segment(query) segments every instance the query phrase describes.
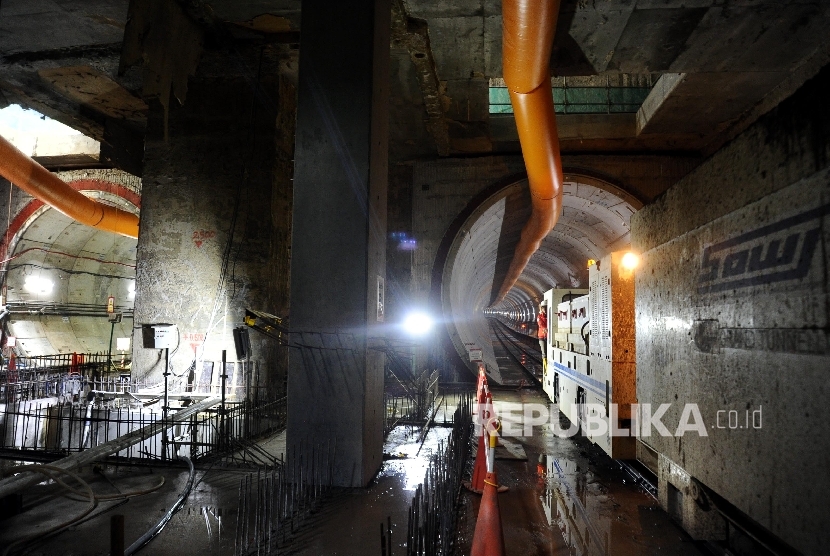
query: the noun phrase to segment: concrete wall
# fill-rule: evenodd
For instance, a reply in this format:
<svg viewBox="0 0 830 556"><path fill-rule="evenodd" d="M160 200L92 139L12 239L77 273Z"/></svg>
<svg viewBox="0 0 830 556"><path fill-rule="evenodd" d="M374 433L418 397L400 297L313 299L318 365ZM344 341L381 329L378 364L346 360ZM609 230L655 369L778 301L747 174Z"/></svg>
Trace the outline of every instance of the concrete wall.
<svg viewBox="0 0 830 556"><path fill-rule="evenodd" d="M411 172L412 210L411 238L416 242L409 262L411 270L409 284L404 283L407 273L400 254L394 254L396 282L391 282L389 289L398 292L408 287L409 297L401 294L394 298L395 303L406 307L394 307L389 311L401 316L410 307L421 308L437 300L431 300L433 273L439 248L451 225L479 194L508 184L523 177L524 165L520 155L467 158L452 158L414 163ZM567 181L569 172L596 177L619 185L637 199L650 200L690 171L700 160L688 157L624 155L599 156L574 154L563 156ZM487 324L482 318L479 323L468 313L474 311L474 306L463 309L455 307L454 311L462 311L454 315L462 328L473 322L477 337L487 338ZM455 326L447 326L452 341L462 354L464 341L471 341L466 333L459 334ZM398 172L393 176L399 180L410 179L410 173ZM486 358L493 353L489 345L482 345ZM472 219L481 215L479 211L469 218L464 227L471 226ZM444 300L444 315L449 315L450 304ZM426 350L422 350L418 360L426 360ZM454 245L450 259L456 256L458 245ZM437 313L442 309L436 305L431 309ZM498 235L500 231L495 229L490 232ZM483 339L475 343L486 344ZM486 289L489 295L490 285Z"/></svg>
<svg viewBox="0 0 830 556"><path fill-rule="evenodd" d="M418 247L413 251L412 268L411 303L422 304L427 302L431 286L431 276L438 248L449 226L475 196L501 179L525 171L521 157L487 157L471 159L447 159L415 164L413 171L412 233Z"/></svg>
<svg viewBox="0 0 830 556"><path fill-rule="evenodd" d="M217 362L226 349L228 362L236 359L231 329L241 325L246 307L276 314L275 282L289 279L285 270L282 277L275 275L279 268L274 258L286 250L274 247L274 241L288 242L287 237L274 234L275 192L276 113L279 105L279 54L272 49L244 48L232 53L213 51L204 53L195 77L189 80L185 106L171 98L168 116L158 102L151 103L145 151L142 206L137 256L135 315L136 326L147 323L170 323L178 325L179 347L172 356L173 373L182 375L194 359ZM165 367L159 350L143 349L139 329L134 336L134 375L157 377ZM272 366L274 356L273 341L251 331L253 359L269 378L285 371ZM259 68L259 75L246 72L246 68ZM202 367L200 362L196 368L197 377Z"/></svg>
<svg viewBox="0 0 830 556"><path fill-rule="evenodd" d="M472 373L477 373L477 365L469 361L465 356L472 346L482 349L482 357L489 376L499 384L504 384L504 380L500 373L493 346L489 323L483 316L482 310L489 304L495 266L492 262L497 258L498 241L486 241L499 235L509 196L522 199L528 195L527 184L523 181L510 187L506 196L496 200L490 200L472 215L464 227L469 231L454 242L449 254L443 280L442 303L444 314L451 318L446 327L452 342Z"/></svg>
<svg viewBox="0 0 830 556"><path fill-rule="evenodd" d="M418 247L412 252L411 273L411 303L424 303L428 297L431 285L431 275L438 247L450 224L477 194L510 176L519 176L524 170L524 164L520 155L468 158L452 158L413 163L412 174L412 235ZM628 155L582 155L565 153L562 158L566 174L570 172L601 178L616 184L639 199L646 201L652 200L699 164L700 160L694 157ZM409 179L410 174L401 172L400 179Z"/></svg>
<svg viewBox="0 0 830 556"><path fill-rule="evenodd" d="M827 216L830 212L830 114L825 103L830 93L830 70L826 70L631 219L633 246L643 254L636 285L637 337L637 393L640 404L672 404L662 420L674 433L686 402L698 404L707 437L691 431L680 437L653 436L641 439L660 454L661 499L696 536L719 536L724 530L705 526L688 500L690 476L705 485L799 551L812 555L830 551L828 528L830 487L830 425L825 418L828 390L827 371L830 366L828 251Z"/></svg>
<svg viewBox="0 0 830 556"><path fill-rule="evenodd" d="M386 208L388 177L388 100L390 5L386 0L369 0L335 5L309 0L302 5L303 38L298 93L291 262L291 340L294 347L289 354L287 444L290 450L303 445L336 445L334 483L341 486L365 486L381 466L383 446L383 355L371 349L371 337L377 335L385 317L380 302L385 286Z"/></svg>

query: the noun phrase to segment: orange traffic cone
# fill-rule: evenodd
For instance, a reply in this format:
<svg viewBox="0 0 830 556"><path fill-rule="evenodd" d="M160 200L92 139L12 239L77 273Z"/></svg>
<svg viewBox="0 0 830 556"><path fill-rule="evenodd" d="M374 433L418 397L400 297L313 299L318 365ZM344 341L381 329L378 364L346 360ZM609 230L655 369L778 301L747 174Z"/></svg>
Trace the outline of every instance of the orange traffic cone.
<svg viewBox="0 0 830 556"><path fill-rule="evenodd" d="M477 397L480 398L483 392L483 387L487 384L487 380L484 363L479 363L478 366L479 370L477 388Z"/></svg>
<svg viewBox="0 0 830 556"><path fill-rule="evenodd" d="M470 483L465 483L466 488L474 492L479 493L483 492L484 478L486 474L486 467L484 445L484 436L486 432L482 424L486 421L484 412L486 399L486 394L488 390L486 373L483 363L478 364L479 369L477 389L477 413L478 421L477 426L481 426L473 473L472 478Z"/></svg>
<svg viewBox="0 0 830 556"><path fill-rule="evenodd" d="M484 446L484 437L482 434L479 438L478 448L476 456L472 478L468 488L475 493L482 493L484 488L486 473L486 456Z"/></svg>
<svg viewBox="0 0 830 556"><path fill-rule="evenodd" d="M477 519L470 556L505 556L505 546L498 502L498 495L499 489L492 456L495 446L496 434L489 434L488 471L484 481L484 489Z"/></svg>
<svg viewBox="0 0 830 556"><path fill-rule="evenodd" d="M484 483L487 472L487 460L485 448L485 439L487 436L487 425L494 417L494 413L492 405L492 397L486 384L486 379L484 385L482 394L479 398L479 408L478 413L481 429L472 478L468 488L475 493L482 493L484 489Z"/></svg>
<svg viewBox="0 0 830 556"><path fill-rule="evenodd" d="M470 556L505 556L505 546L498 502L497 479L495 473L488 473L485 482L485 486L479 510Z"/></svg>

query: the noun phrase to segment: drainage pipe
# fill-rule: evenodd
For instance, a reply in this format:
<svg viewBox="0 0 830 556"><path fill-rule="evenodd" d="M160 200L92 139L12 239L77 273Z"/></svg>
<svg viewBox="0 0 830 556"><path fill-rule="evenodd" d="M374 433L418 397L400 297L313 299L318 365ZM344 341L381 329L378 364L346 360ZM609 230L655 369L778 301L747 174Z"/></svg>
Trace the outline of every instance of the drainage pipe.
<svg viewBox="0 0 830 556"><path fill-rule="evenodd" d="M0 175L21 189L78 222L99 229L134 238L138 238L138 217L128 212L98 202L73 189L67 184L18 149L0 135Z"/></svg>
<svg viewBox="0 0 830 556"><path fill-rule="evenodd" d="M563 175L550 79L549 62L559 9L560 0L504 0L502 9L503 23L503 66L505 83L509 91L528 177L532 206L532 213L522 232L508 271L493 304L501 302L520 276L532 255L537 251L542 241L553 228L561 214Z"/></svg>

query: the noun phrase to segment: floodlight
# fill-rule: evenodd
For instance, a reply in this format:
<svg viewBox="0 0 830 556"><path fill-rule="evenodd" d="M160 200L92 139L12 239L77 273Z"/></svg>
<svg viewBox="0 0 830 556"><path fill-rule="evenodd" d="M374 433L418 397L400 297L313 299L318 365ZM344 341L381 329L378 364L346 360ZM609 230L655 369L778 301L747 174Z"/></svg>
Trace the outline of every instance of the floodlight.
<svg viewBox="0 0 830 556"><path fill-rule="evenodd" d="M406 317L403 323L404 330L409 334L413 336L423 336L431 331L433 324L433 319L425 313L421 312L413 312Z"/></svg>

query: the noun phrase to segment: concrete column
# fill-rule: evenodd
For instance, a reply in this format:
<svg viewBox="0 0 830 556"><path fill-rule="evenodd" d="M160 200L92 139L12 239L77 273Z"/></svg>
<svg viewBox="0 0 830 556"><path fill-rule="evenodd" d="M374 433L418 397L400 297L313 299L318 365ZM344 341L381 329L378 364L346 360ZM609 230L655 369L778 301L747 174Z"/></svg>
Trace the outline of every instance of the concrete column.
<svg viewBox="0 0 830 556"><path fill-rule="evenodd" d="M277 288L280 250L272 244L278 240L273 223L280 218L272 214L276 179L275 146L277 112L279 104L278 53L268 47L251 46L225 51L204 51L196 76L190 78L184 106L171 97L167 114L162 102L151 101L144 164L142 207L137 256L136 324L165 322L178 325L180 344L172 359L172 373L185 381L187 369L196 358L195 379L199 383L212 363L213 383L217 386L222 350L226 350L229 363L236 359L231 329L241 325L246 307L276 313L278 300L270 293ZM161 351L142 348L140 329L134 336L134 374L157 378L165 367ZM246 369L261 369L263 383L280 370L272 364L275 357L274 342L252 331L253 362ZM231 381L241 396L243 383L238 367Z"/></svg>
<svg viewBox="0 0 830 556"><path fill-rule="evenodd" d="M327 2L323 0L303 0L293 207L290 327L294 346L289 355L288 406L288 445L336 443L335 483L344 486L365 486L382 462L383 394L383 356L369 349L370 337L378 333L378 291L385 279L385 224L386 214L390 6L388 0L361 0L354 2Z"/></svg>

